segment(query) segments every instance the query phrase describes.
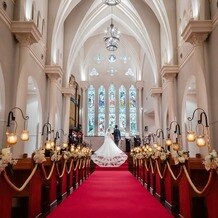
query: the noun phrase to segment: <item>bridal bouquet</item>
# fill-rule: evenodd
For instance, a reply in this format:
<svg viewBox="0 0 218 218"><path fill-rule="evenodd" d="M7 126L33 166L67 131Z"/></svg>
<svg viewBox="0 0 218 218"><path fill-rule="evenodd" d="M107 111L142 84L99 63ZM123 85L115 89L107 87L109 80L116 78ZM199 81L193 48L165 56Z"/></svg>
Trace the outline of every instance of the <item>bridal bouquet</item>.
<svg viewBox="0 0 218 218"><path fill-rule="evenodd" d="M215 169L218 173L218 155L216 151L214 150L206 156L205 157L205 158L203 162L204 166L205 164L205 168L208 172L210 169Z"/></svg>

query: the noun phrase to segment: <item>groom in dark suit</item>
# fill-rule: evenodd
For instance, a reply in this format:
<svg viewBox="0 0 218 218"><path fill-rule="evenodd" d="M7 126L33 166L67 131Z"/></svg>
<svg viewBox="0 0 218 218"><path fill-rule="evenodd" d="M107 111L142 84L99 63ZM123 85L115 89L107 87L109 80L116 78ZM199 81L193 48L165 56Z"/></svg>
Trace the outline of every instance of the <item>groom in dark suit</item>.
<svg viewBox="0 0 218 218"><path fill-rule="evenodd" d="M114 134L113 132L114 137L114 141L117 146L118 146L119 141L121 138L120 130L118 129L118 125L115 125Z"/></svg>

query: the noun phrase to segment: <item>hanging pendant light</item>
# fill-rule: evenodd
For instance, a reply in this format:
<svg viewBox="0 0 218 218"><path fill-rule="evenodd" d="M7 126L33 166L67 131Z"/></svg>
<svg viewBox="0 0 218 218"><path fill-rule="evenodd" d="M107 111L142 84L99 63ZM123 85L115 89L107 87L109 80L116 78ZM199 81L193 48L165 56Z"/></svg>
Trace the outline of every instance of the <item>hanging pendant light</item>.
<svg viewBox="0 0 218 218"><path fill-rule="evenodd" d="M117 5L121 3L121 0L102 0L103 4L105 4L109 6L113 6Z"/></svg>
<svg viewBox="0 0 218 218"><path fill-rule="evenodd" d="M110 25L105 32L106 32L106 34L104 38L105 43L107 50L112 51L116 51L118 47L120 39L119 40L120 36L120 32L114 25L112 20L111 18L111 23Z"/></svg>

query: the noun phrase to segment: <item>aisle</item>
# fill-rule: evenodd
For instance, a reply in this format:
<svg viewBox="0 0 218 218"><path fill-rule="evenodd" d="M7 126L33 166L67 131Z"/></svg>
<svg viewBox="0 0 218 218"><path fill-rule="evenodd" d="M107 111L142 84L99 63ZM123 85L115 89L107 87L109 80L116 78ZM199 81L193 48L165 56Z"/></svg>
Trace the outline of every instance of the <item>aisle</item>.
<svg viewBox="0 0 218 218"><path fill-rule="evenodd" d="M145 218L143 217L152 218L169 218L174 216L169 214L167 210L141 185L130 172L126 171L95 171L87 180L61 204L47 217L52 218L68 218L72 217L79 218Z"/></svg>

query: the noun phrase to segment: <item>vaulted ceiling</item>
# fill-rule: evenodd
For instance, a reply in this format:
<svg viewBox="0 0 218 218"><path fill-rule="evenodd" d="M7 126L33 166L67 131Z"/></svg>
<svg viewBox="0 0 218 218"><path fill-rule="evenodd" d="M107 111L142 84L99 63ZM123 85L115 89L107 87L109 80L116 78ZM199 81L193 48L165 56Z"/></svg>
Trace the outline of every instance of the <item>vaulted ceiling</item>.
<svg viewBox="0 0 218 218"><path fill-rule="evenodd" d="M66 76L66 82L70 74L75 75L77 81L86 80L111 78L116 74L116 78L127 78L132 81L143 80L147 77L145 73L151 73L152 83L157 85L160 80L159 75L159 71L162 63L172 63L173 59L173 47L175 39L170 28L169 13L172 12L169 6L165 5L163 0L158 0L153 1L149 0L121 0L120 4L112 7L103 4L101 0L62 0L59 5L54 23L51 40L51 59L55 62L57 50L60 50L62 54L62 59ZM115 52L110 52L106 49L104 41L105 31L111 23L111 19L121 33L119 47ZM94 69L99 75L95 77L88 74ZM60 39L63 39L63 50L61 51ZM111 62L115 55L116 61ZM127 72L132 75L126 76ZM172 7L175 9L175 2Z"/></svg>

